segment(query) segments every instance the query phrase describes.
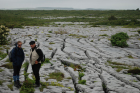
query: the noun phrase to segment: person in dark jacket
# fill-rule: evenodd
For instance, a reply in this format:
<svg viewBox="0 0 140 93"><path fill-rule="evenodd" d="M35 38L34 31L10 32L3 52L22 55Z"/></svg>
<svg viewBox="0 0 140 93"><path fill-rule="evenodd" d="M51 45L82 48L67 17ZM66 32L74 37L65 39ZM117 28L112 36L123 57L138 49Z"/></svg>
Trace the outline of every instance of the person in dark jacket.
<svg viewBox="0 0 140 93"><path fill-rule="evenodd" d="M11 55L12 60L13 64L13 68L14 72L13 74L14 86L20 88L21 86L19 79L19 75L21 67L25 57L23 50L21 47L22 45L22 43L23 42L19 41L15 44L16 46L17 47L13 48Z"/></svg>
<svg viewBox="0 0 140 93"><path fill-rule="evenodd" d="M43 58L43 54L42 50L37 47L36 46L35 41L32 41L29 43L31 47L30 54L30 62L32 66L33 74L34 74L36 79L35 86L35 87L39 87L40 85L40 79L39 72L41 65L41 59Z"/></svg>

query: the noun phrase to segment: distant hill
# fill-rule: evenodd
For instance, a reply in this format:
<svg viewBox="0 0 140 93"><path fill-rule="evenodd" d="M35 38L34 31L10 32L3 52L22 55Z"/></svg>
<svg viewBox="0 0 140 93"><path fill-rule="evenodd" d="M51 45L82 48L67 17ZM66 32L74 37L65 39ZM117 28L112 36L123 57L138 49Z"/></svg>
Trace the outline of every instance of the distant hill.
<svg viewBox="0 0 140 93"><path fill-rule="evenodd" d="M100 9L90 8L84 9L80 9L76 8L78 9L73 8L69 8L61 7L39 7L35 8L18 8L4 9L5 8L1 9L0 10L111 10L109 9Z"/></svg>

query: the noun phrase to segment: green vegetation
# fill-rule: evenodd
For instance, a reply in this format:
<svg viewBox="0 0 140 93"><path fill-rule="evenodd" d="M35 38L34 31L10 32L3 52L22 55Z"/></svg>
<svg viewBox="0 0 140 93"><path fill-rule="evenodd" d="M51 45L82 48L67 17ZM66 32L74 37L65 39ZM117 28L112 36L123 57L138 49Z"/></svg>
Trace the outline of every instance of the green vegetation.
<svg viewBox="0 0 140 93"><path fill-rule="evenodd" d="M78 35L74 34L70 34L68 35L73 37L80 38L86 38L88 36Z"/></svg>
<svg viewBox="0 0 140 93"><path fill-rule="evenodd" d="M127 65L125 64L116 62L108 61L110 60L106 61L110 64L117 65Z"/></svg>
<svg viewBox="0 0 140 93"><path fill-rule="evenodd" d="M52 31L47 31L50 33L52 33Z"/></svg>
<svg viewBox="0 0 140 93"><path fill-rule="evenodd" d="M3 25L1 25L0 28L0 45L4 45L8 43L7 36L9 35L9 31L10 31L8 28Z"/></svg>
<svg viewBox="0 0 140 93"><path fill-rule="evenodd" d="M37 42L37 39L35 39L35 42Z"/></svg>
<svg viewBox="0 0 140 93"><path fill-rule="evenodd" d="M74 71L80 70L81 72L85 70L86 69L81 69L83 68L79 65L70 64L70 67L74 69Z"/></svg>
<svg viewBox="0 0 140 93"><path fill-rule="evenodd" d="M98 25L109 25L113 26L116 25L128 27L135 27L140 26L140 21L137 21L137 19L140 19L140 12L135 10L110 10L106 11L94 10L0 10L0 25L4 25L10 28L22 28L22 26L44 26L55 25L50 23L55 22L91 22L90 24L94 27L96 27ZM42 19L50 16L53 17L59 17L78 16L78 17L69 18L59 19ZM36 17L37 18L32 18L32 17ZM90 17L92 18L87 18ZM56 26L58 26L57 24Z"/></svg>
<svg viewBox="0 0 140 93"><path fill-rule="evenodd" d="M0 85L2 85L3 81L1 79L0 81Z"/></svg>
<svg viewBox="0 0 140 93"><path fill-rule="evenodd" d="M138 67L133 67L135 68L130 68L128 71L128 73L136 74L140 74L140 68Z"/></svg>
<svg viewBox="0 0 140 93"><path fill-rule="evenodd" d="M53 50L53 48L49 47L49 50Z"/></svg>
<svg viewBox="0 0 140 93"><path fill-rule="evenodd" d="M22 66L23 69L24 67L24 75L26 81L28 79L28 75L29 75L27 72L29 64L29 62L25 62Z"/></svg>
<svg viewBox="0 0 140 93"><path fill-rule="evenodd" d="M39 88L41 93L42 91L43 93L43 89L48 87L46 86L49 86L49 83L44 82L40 82L41 87Z"/></svg>
<svg viewBox="0 0 140 93"><path fill-rule="evenodd" d="M13 65L12 62L7 62L9 63L4 64L1 66L0 67L4 67L9 69L13 69Z"/></svg>
<svg viewBox="0 0 140 93"><path fill-rule="evenodd" d="M112 17L111 15L108 19L109 21L113 20L117 20L117 18L116 17L112 15Z"/></svg>
<svg viewBox="0 0 140 93"><path fill-rule="evenodd" d="M5 62L10 62L9 58L7 58Z"/></svg>
<svg viewBox="0 0 140 93"><path fill-rule="evenodd" d="M115 62L110 61L108 60L106 64L107 65L111 66L112 68L116 68L116 71L119 72L123 69L127 69L131 68L131 66L126 64ZM107 64L108 63L110 64Z"/></svg>
<svg viewBox="0 0 140 93"><path fill-rule="evenodd" d="M82 78L84 75L84 73L80 73L79 71L79 80L82 80Z"/></svg>
<svg viewBox="0 0 140 93"><path fill-rule="evenodd" d="M128 58L132 58L133 60L133 56L131 55L129 55Z"/></svg>
<svg viewBox="0 0 140 93"><path fill-rule="evenodd" d="M140 35L140 29L136 31L139 33Z"/></svg>
<svg viewBox="0 0 140 93"><path fill-rule="evenodd" d="M46 82L48 79L57 79L55 80L59 81L63 80L64 76L64 74L60 72L53 72L49 74L49 78L46 78Z"/></svg>
<svg viewBox="0 0 140 93"><path fill-rule="evenodd" d="M13 83L8 85L7 84L8 88L10 88L11 91L13 91L13 86L14 84Z"/></svg>
<svg viewBox="0 0 140 93"><path fill-rule="evenodd" d="M102 34L104 35L98 35L101 36L109 36L106 34Z"/></svg>
<svg viewBox="0 0 140 93"><path fill-rule="evenodd" d="M26 62L22 65L22 69L23 67L26 72L27 72L28 67L29 63L30 62Z"/></svg>
<svg viewBox="0 0 140 93"><path fill-rule="evenodd" d="M93 40L89 41L92 42L93 42Z"/></svg>
<svg viewBox="0 0 140 93"><path fill-rule="evenodd" d="M127 42L125 41L130 38L129 37L127 34L128 33L121 32L120 33L116 33L116 34L111 36L111 43L113 46L126 47L128 46Z"/></svg>
<svg viewBox="0 0 140 93"><path fill-rule="evenodd" d="M50 42L49 44L56 44L54 42Z"/></svg>
<svg viewBox="0 0 140 93"><path fill-rule="evenodd" d="M67 77L66 79L73 79L71 77Z"/></svg>
<svg viewBox="0 0 140 93"><path fill-rule="evenodd" d="M43 62L41 62L41 66L46 63L51 63L49 64L53 65L50 61L50 59L49 58L45 58L45 61Z"/></svg>
<svg viewBox="0 0 140 93"><path fill-rule="evenodd" d="M51 82L50 86L55 86L64 87L70 89L72 91L74 90L70 87L66 87L61 84L57 82Z"/></svg>
<svg viewBox="0 0 140 93"><path fill-rule="evenodd" d="M28 78L26 81L24 81L22 86L20 90L20 93L34 93L35 89L34 90L34 85L35 81L31 79Z"/></svg>
<svg viewBox="0 0 140 93"><path fill-rule="evenodd" d="M53 32L56 34L62 34L60 35L64 34L68 34L68 32L66 31L61 30Z"/></svg>
<svg viewBox="0 0 140 93"><path fill-rule="evenodd" d="M81 84L85 85L86 84L86 80L79 80L78 83Z"/></svg>
<svg viewBox="0 0 140 93"><path fill-rule="evenodd" d="M61 84L57 82L51 82L51 84L45 82L41 82L41 87L39 88L41 93L42 91L43 93L43 89L46 88L48 87L46 86L57 86L67 88L71 90L72 91L74 90L70 87L66 87Z"/></svg>
<svg viewBox="0 0 140 93"><path fill-rule="evenodd" d="M0 51L0 60L4 59L7 55L7 53L4 53Z"/></svg>
<svg viewBox="0 0 140 93"><path fill-rule="evenodd" d="M4 71L4 70L0 68L0 72Z"/></svg>

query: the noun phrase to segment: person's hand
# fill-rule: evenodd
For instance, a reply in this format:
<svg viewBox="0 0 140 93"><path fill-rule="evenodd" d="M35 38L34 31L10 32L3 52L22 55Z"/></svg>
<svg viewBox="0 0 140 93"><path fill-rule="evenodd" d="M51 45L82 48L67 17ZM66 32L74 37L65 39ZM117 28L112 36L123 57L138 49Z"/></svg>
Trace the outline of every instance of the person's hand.
<svg viewBox="0 0 140 93"><path fill-rule="evenodd" d="M35 61L35 64L38 64L38 61Z"/></svg>

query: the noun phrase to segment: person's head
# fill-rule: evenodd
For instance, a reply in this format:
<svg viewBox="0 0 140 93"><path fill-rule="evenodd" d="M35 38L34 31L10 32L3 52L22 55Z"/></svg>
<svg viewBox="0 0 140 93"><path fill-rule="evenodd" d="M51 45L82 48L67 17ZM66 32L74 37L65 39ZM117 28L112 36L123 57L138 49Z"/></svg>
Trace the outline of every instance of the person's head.
<svg viewBox="0 0 140 93"><path fill-rule="evenodd" d="M29 43L32 49L33 48L36 46L35 41L32 41Z"/></svg>
<svg viewBox="0 0 140 93"><path fill-rule="evenodd" d="M17 43L18 48L21 48L22 44L21 40L20 42L19 40Z"/></svg>

